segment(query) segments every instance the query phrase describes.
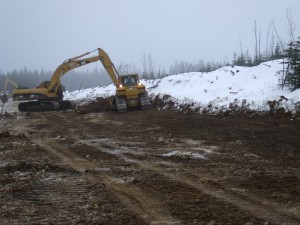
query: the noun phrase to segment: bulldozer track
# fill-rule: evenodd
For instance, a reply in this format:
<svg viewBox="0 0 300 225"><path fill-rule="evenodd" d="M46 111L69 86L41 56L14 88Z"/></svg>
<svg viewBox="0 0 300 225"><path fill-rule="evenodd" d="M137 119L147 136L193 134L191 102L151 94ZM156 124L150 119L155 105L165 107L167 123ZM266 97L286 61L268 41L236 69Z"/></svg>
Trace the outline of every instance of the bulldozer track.
<svg viewBox="0 0 300 225"><path fill-rule="evenodd" d="M127 112L127 106L126 101L124 96L115 96L116 106L117 113L118 112Z"/></svg>
<svg viewBox="0 0 300 225"><path fill-rule="evenodd" d="M141 108L143 110L148 109L152 107L150 101L150 97L149 99L148 93L143 93L139 95Z"/></svg>

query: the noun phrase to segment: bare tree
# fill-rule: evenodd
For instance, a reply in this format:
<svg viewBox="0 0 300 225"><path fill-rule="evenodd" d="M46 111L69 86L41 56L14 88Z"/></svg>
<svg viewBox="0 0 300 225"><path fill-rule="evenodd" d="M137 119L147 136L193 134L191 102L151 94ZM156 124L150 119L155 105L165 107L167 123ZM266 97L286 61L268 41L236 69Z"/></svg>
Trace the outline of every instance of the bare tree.
<svg viewBox="0 0 300 225"><path fill-rule="evenodd" d="M261 60L261 30L259 30L259 37L258 44L259 42L258 47L258 60L260 64Z"/></svg>
<svg viewBox="0 0 300 225"><path fill-rule="evenodd" d="M154 61L152 57L152 55L153 54L149 53L147 58L148 62L149 78L150 79L155 79L155 65Z"/></svg>
<svg viewBox="0 0 300 225"><path fill-rule="evenodd" d="M277 37L278 41L280 44L282 48L282 50L285 50L284 44L285 45L281 38L280 37L278 33L275 25L273 19L272 21L272 25Z"/></svg>
<svg viewBox="0 0 300 225"><path fill-rule="evenodd" d="M142 62L143 70L142 74L143 78L148 79L147 63L147 58L145 52L142 56Z"/></svg>
<svg viewBox="0 0 300 225"><path fill-rule="evenodd" d="M253 32L254 30L255 42L255 50L254 63L256 64L260 62L261 60L261 30L259 30L259 35L257 29L257 23L255 19L254 23Z"/></svg>
<svg viewBox="0 0 300 225"><path fill-rule="evenodd" d="M142 71L143 78L148 79L155 79L155 64L151 53L150 53L147 55L144 53L142 57L142 59L143 73Z"/></svg>
<svg viewBox="0 0 300 225"><path fill-rule="evenodd" d="M256 19L254 22L253 32L254 30L255 42L255 52L254 61L257 62L258 54L258 43L257 32L257 28Z"/></svg>
<svg viewBox="0 0 300 225"><path fill-rule="evenodd" d="M292 14L292 10L290 9L288 9L286 13L288 24L289 30L288 30L290 38L290 42L294 42L295 41L294 34L295 31L297 26L294 24Z"/></svg>
<svg viewBox="0 0 300 225"><path fill-rule="evenodd" d="M265 55L268 56L269 54L269 48L268 50L269 46L269 36L271 29L271 22L268 28L267 34L266 45Z"/></svg>
<svg viewBox="0 0 300 225"><path fill-rule="evenodd" d="M275 41L274 31L272 28L272 35L270 47L271 50L270 51L271 57L274 53L274 51ZM272 27L272 24L271 25Z"/></svg>
<svg viewBox="0 0 300 225"><path fill-rule="evenodd" d="M283 57L283 59L282 66L283 64L282 75L281 81L279 85L283 90L283 88L286 82L286 77L285 64L285 60ZM285 50L284 44L277 31L276 27L274 23L274 21L272 21L273 28L276 34L278 41L280 44L282 48L283 53Z"/></svg>
<svg viewBox="0 0 300 225"><path fill-rule="evenodd" d="M118 68L119 75L120 74L128 74L129 68L129 64L125 64L121 63L122 64L119 64L117 68Z"/></svg>
<svg viewBox="0 0 300 225"><path fill-rule="evenodd" d="M241 55L244 55L243 50L241 38L240 40L239 38L240 46Z"/></svg>

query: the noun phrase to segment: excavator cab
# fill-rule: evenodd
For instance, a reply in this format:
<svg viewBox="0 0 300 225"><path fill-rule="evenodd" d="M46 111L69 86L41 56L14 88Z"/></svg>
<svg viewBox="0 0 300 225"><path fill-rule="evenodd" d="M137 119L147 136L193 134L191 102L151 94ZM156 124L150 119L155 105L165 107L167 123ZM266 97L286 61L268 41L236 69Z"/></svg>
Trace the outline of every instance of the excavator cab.
<svg viewBox="0 0 300 225"><path fill-rule="evenodd" d="M57 94L58 100L63 100L63 93L65 90L65 86L61 85L60 81L58 81L56 85L58 85L58 89ZM48 88L50 84L51 81L44 81L40 83L39 86L35 87L38 88ZM55 85L52 92L56 91L54 90L56 87Z"/></svg>
<svg viewBox="0 0 300 225"><path fill-rule="evenodd" d="M48 87L50 83L50 81L44 81L40 83L38 87L37 85L37 88L48 88Z"/></svg>

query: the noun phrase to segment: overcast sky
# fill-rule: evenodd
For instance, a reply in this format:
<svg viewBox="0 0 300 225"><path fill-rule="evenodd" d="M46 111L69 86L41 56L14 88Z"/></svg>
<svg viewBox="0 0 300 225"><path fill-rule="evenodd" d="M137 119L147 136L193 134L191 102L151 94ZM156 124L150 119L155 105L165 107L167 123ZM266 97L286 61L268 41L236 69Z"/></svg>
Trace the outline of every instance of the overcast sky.
<svg viewBox="0 0 300 225"><path fill-rule="evenodd" d="M272 19L282 39L289 41L287 15L287 9L292 13L293 21L297 25L295 37L300 36L300 0L294 0L104 0L0 0L0 71L4 72L24 68L53 70L66 59L100 47L106 51L116 65L133 63L141 67L142 55L151 53L156 67L163 66L167 69L176 60L181 60L193 62L200 60L231 61L234 51L240 52L240 41L244 50L254 51L254 21L257 21L258 30L261 30L263 46L266 40L269 25Z"/></svg>

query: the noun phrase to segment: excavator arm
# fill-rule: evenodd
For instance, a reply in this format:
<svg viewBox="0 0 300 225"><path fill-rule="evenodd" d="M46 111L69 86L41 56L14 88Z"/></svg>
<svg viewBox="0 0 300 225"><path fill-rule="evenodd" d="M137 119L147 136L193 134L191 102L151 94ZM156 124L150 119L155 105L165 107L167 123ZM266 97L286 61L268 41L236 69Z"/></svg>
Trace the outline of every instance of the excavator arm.
<svg viewBox="0 0 300 225"><path fill-rule="evenodd" d="M118 73L114 65L108 55L104 50L99 48L98 51L98 55L99 53L100 60L110 77L116 87L118 84L118 80L120 75Z"/></svg>
<svg viewBox="0 0 300 225"><path fill-rule="evenodd" d="M106 52L102 49L99 48L95 50L90 52L88 52L83 54L66 60L56 69L51 79L48 87L48 91L54 93L58 93L59 85L62 76L69 71L82 66L95 62L99 60L103 65L110 77L116 87L118 85L118 81L119 75L114 65ZM86 58L82 58L85 56L90 54L96 51L98 51L98 55Z"/></svg>
<svg viewBox="0 0 300 225"><path fill-rule="evenodd" d="M10 83L14 88L15 89L19 87L19 85L15 82L14 81L7 78L6 78L5 82L3 86L2 91L3 93L6 92L8 84Z"/></svg>

